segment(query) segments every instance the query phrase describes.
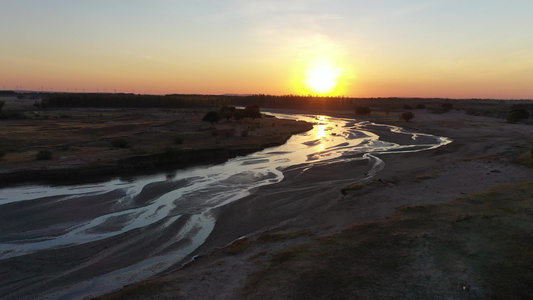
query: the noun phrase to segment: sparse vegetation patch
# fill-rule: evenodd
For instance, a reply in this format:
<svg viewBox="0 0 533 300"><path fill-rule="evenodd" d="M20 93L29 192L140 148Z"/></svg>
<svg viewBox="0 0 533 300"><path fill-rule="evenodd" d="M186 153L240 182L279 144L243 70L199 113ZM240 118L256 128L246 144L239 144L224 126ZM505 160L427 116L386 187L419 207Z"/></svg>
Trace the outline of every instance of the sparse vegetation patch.
<svg viewBox="0 0 533 300"><path fill-rule="evenodd" d="M117 138L119 139L114 139L111 143L113 147L118 148L127 148L131 147L131 146L127 140L123 138Z"/></svg>
<svg viewBox="0 0 533 300"><path fill-rule="evenodd" d="M436 174L421 174L423 175L419 175L415 178L418 180L433 179L439 176Z"/></svg>
<svg viewBox="0 0 533 300"><path fill-rule="evenodd" d="M516 163L524 165L528 167L533 168L533 149L530 149L518 157L515 161Z"/></svg>
<svg viewBox="0 0 533 300"><path fill-rule="evenodd" d="M52 159L52 152L50 150L46 149L42 149L37 152L36 157L37 160L48 160Z"/></svg>
<svg viewBox="0 0 533 300"><path fill-rule="evenodd" d="M251 275L244 291L244 298L264 298L275 293L279 298L308 299L438 299L447 297L461 299L529 299L533 297L533 275L531 254L533 250L530 236L533 229L533 182L500 186L484 193L467 196L446 204L417 206L404 208L393 218L388 221L355 226L337 234L318 238L310 243L283 250L272 257L270 266Z"/></svg>
<svg viewBox="0 0 533 300"><path fill-rule="evenodd" d="M236 240L229 245L223 248L222 251L227 254L235 255L240 253L244 251L250 247L251 243L248 238L241 238Z"/></svg>
<svg viewBox="0 0 533 300"><path fill-rule="evenodd" d="M405 121L408 122L414 118L415 117L413 113L409 111L408 112L404 112L400 115L400 119Z"/></svg>
<svg viewBox="0 0 533 300"><path fill-rule="evenodd" d="M174 139L174 143L178 145L184 144L183 143L184 139L181 137L175 137Z"/></svg>

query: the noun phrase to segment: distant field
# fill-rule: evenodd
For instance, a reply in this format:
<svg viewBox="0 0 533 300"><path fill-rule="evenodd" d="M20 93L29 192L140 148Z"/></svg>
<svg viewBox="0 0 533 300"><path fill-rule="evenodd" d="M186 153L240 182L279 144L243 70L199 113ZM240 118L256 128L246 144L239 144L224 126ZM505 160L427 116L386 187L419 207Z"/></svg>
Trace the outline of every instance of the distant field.
<svg viewBox="0 0 533 300"><path fill-rule="evenodd" d="M0 139L0 169L8 181L16 177L6 175L15 172L27 172L22 176L39 177L37 171L44 172L44 177L55 169L57 175L66 170L108 169L114 173L118 169L149 169L154 167L223 159L235 154L256 151L270 145L284 143L293 133L307 131L311 125L301 122L268 118L253 119L247 118L239 121L223 119L215 125L201 120L209 108L166 109L148 108L143 109L133 108L48 108L34 107L34 99L19 99L15 97L1 98L6 102L4 113L13 117L1 120ZM37 159L39 151L48 151L51 155L51 159ZM62 177L69 177L68 172Z"/></svg>

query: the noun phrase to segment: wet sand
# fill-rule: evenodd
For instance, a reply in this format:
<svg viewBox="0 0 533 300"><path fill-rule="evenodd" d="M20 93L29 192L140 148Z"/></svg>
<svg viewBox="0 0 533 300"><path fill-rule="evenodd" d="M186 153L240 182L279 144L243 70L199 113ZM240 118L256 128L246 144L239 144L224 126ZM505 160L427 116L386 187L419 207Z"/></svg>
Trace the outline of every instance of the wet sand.
<svg viewBox="0 0 533 300"><path fill-rule="evenodd" d="M247 279L254 272L261 269L274 254L314 238L339 232L348 226L387 219L400 207L422 204L448 202L462 195L480 192L494 185L533 180L533 170L511 162L531 147L533 132L530 125L510 124L500 119L468 115L454 110L445 114L431 114L424 111L416 111L414 120L409 123L400 122L388 117L369 117L373 121L388 123L417 131L452 138L454 143L431 150L412 153L376 155L385 162L385 168L374 177L364 182L357 188L342 194L341 189L360 179L362 166L358 163L331 165L325 168L315 168L303 173L301 168L296 167L286 170L284 180L278 184L259 188L254 194L220 208L217 212L217 223L212 233L205 243L192 255L197 258L184 268L176 266L175 270L153 280L127 288L106 297L125 296L131 299L234 299L245 298L242 293ZM288 237L272 243L255 243L252 248L242 252L233 253L224 248L238 238L244 237L260 242L267 234Z"/></svg>

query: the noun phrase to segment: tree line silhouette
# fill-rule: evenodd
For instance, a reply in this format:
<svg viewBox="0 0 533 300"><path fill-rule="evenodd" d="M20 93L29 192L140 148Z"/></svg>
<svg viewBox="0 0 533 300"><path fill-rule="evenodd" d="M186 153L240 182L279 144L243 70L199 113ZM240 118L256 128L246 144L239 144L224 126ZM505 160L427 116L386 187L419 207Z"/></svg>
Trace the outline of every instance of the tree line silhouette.
<svg viewBox="0 0 533 300"><path fill-rule="evenodd" d="M175 94L169 95L149 95L127 94L83 93L58 93L56 94L50 94L41 101L41 106L45 108L48 107L94 107L117 108L175 108L198 107L218 107L227 104L228 99L224 97L213 95L179 95Z"/></svg>
<svg viewBox="0 0 533 300"><path fill-rule="evenodd" d="M115 94L109 93L52 93L50 94L45 94L40 104L43 107L91 107L136 108L168 108L201 107L241 106L244 107L254 105L261 107L306 109L307 108L353 108L357 105L367 105L376 104L381 101L386 101L390 103L390 100L401 99L405 100L405 98L359 98L316 96L286 95L268 95L264 94L244 95L210 95L188 94L150 95L119 93Z"/></svg>
<svg viewBox="0 0 533 300"><path fill-rule="evenodd" d="M387 112L400 109L408 110L415 109L427 109L431 112L438 113L443 113L456 107L450 102L463 106L463 101L441 98L413 98L391 97L359 98L336 96L337 97L302 95L270 95L264 94L242 95L213 95L191 94L147 95L122 93L19 93L11 91L0 91L0 96L14 96L33 99L43 99L34 104L43 108L51 107L64 108L84 107L107 108L207 108L212 110L223 106L234 107L248 107L255 106L263 108L312 109L322 110L327 109L336 109L350 111L354 111L356 115L372 114L370 108ZM522 104L512 106L511 111L507 117L509 122L514 122L524 119L528 119L533 109L533 104L526 102ZM462 99L468 100L466 108L471 114L481 109L476 106L476 101L485 99ZM234 118L234 112L220 111L220 118ZM241 112L237 112L237 120L239 117ZM502 113L504 118L508 111Z"/></svg>

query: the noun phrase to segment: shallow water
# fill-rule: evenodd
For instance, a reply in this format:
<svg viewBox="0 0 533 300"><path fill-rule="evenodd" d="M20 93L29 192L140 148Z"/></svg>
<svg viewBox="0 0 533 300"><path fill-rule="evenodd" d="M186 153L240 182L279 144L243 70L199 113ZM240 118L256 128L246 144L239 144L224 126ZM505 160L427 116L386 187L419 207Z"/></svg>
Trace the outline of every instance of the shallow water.
<svg viewBox="0 0 533 300"><path fill-rule="evenodd" d="M38 259L47 249L61 253L61 249L96 244L100 241L111 239L121 240L125 236L139 240L135 242L119 242L104 253L99 252L88 256L75 265L68 264L54 276L47 275L51 291L64 284L63 288L47 296L67 299L98 295L150 277L180 262L204 242L214 227L216 220L211 211L216 208L245 197L258 187L280 182L284 176L282 171L292 166L302 166L302 172L311 168L335 163L362 160L369 161L368 171L359 175L361 179L372 177L386 166L375 154L422 151L435 148L451 142L448 138L419 133L413 133L398 127L316 115L296 115L272 113L279 118L304 120L315 124L313 130L291 137L286 144L242 157L235 158L223 164L197 167L149 176L113 179L103 183L66 186L50 186L38 185L13 187L0 190L0 217L4 217L0 231L0 262L19 258ZM144 255L133 256L115 269L90 272L91 276L81 276L78 281L67 284L61 283L60 278L69 274L122 258L125 247L132 247L128 253L133 253L136 243L145 247L138 249ZM0 296L24 296L40 289L33 285L15 289L17 277L0 281ZM9 227L8 218L15 219L19 226ZM34 274L37 278L46 275ZM7 271L0 267L0 273Z"/></svg>

